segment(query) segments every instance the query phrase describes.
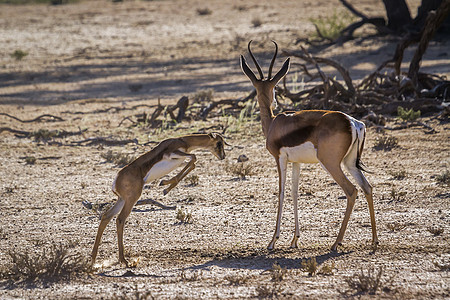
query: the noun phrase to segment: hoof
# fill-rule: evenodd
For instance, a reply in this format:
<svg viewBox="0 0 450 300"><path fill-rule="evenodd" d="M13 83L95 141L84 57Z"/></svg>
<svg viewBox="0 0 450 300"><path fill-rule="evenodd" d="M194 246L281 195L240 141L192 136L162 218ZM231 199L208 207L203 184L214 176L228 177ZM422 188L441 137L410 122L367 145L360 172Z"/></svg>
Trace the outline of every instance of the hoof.
<svg viewBox="0 0 450 300"><path fill-rule="evenodd" d="M337 250L337 247L340 246L342 246L342 243L338 242L340 243L337 243L333 244L333 245L330 250L334 252L338 251Z"/></svg>

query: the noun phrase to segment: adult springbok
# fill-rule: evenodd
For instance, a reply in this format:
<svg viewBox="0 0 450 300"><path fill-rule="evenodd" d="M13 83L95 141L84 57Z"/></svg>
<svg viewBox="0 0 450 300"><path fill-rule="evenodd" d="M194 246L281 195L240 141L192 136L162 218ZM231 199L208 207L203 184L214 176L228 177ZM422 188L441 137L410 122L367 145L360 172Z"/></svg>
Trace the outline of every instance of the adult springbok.
<svg viewBox="0 0 450 300"><path fill-rule="evenodd" d="M288 73L291 58L287 58L282 67L272 78L272 69L277 55L278 47L275 41L275 52L271 61L267 79L264 79L263 73L250 48L251 40L248 44L248 50L261 78L258 80L247 64L244 56L240 56L241 67L245 75L249 78L256 90L259 107L263 133L266 138L266 147L276 160L279 178L278 208L276 226L273 237L268 246L269 250L273 249L280 234L280 226L283 207L287 166L288 162L292 162L292 196L294 205L295 233L290 246L296 249L299 237L298 208L297 200L300 169L300 163L320 163L343 190L347 199L347 205L345 215L335 243L331 246L331 250L335 251L342 241L357 195L357 191L354 185L350 182L341 169L342 163L365 193L369 208L372 232L372 243L374 251L378 243L372 194L372 187L363 174L360 159L363 148L365 136L365 124L341 112L322 110L306 110L295 112L284 112L274 116L273 106L276 102L274 91L276 84Z"/></svg>
<svg viewBox="0 0 450 300"><path fill-rule="evenodd" d="M110 221L115 215L119 214L116 220L119 255L119 261L125 263L128 268L129 264L124 255L123 236L124 224L132 209L141 195L142 191L144 185L158 179L172 171L184 163L187 158L189 160L185 167L175 176L168 180L162 180L160 185L169 185L163 192L165 196L169 192L189 173L195 168L196 156L190 152L196 149L206 149L210 151L220 160L225 159L224 144L228 145L220 134L214 133L208 134L197 134L184 136L177 138L168 139L163 141L150 151L142 155L119 171L117 176L113 183L112 188L113 192L118 196L118 200L112 208L107 211L102 215L91 257L91 263L94 264L103 232Z"/></svg>

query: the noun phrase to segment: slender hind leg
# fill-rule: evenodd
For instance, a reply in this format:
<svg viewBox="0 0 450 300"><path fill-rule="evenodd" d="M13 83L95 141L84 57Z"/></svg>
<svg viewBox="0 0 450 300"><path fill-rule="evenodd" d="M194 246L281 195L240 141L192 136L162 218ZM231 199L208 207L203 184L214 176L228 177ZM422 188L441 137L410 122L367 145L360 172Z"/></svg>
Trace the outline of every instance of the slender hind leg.
<svg viewBox="0 0 450 300"><path fill-rule="evenodd" d="M349 161L344 161L345 166L349 172L355 179L358 185L361 187L365 194L369 209L371 223L372 235L372 245L374 252L376 249L378 244L378 240L376 226L374 207L372 192L372 187L365 177L361 170L357 168L355 162Z"/></svg>
<svg viewBox="0 0 450 300"><path fill-rule="evenodd" d="M91 264L94 264L98 251L99 243L100 245L101 238L106 227L112 218L120 212L124 206L125 202L122 198L119 197L118 201L116 202L114 206L102 215L100 224L98 229L94 246L92 251L91 258Z"/></svg>
<svg viewBox="0 0 450 300"><path fill-rule="evenodd" d="M344 218L341 225L338 236L334 244L332 245L331 250L335 251L337 248L337 246L341 244L348 224L349 219L353 209L357 195L357 190L353 185L347 178L343 172L339 165L329 165L323 164L324 168L330 173L333 178L343 190L346 195L347 201L347 205L345 213Z"/></svg>
<svg viewBox="0 0 450 300"><path fill-rule="evenodd" d="M135 204L139 197L134 201L127 201L124 206L124 207L119 215L116 220L117 232L118 241L119 255L119 261L123 263L128 267L129 265L128 261L125 259L124 255L123 234L123 233L125 222L127 218L131 212L134 205Z"/></svg>
<svg viewBox="0 0 450 300"><path fill-rule="evenodd" d="M293 207L294 211L295 229L294 235L293 239L291 243L291 248L298 248L299 231L298 212L298 194L299 182L300 168L300 164L298 163L293 163L292 166L292 191Z"/></svg>
<svg viewBox="0 0 450 300"><path fill-rule="evenodd" d="M351 137L344 134L338 134L331 136L325 136L323 140L318 145L318 149L317 156L322 165L328 172L343 190L347 199L347 205L344 217L335 243L332 245L331 250L335 251L338 245L340 245L343 239L351 213L353 209L357 194L357 190L354 186L348 179L343 172L340 165L351 144Z"/></svg>

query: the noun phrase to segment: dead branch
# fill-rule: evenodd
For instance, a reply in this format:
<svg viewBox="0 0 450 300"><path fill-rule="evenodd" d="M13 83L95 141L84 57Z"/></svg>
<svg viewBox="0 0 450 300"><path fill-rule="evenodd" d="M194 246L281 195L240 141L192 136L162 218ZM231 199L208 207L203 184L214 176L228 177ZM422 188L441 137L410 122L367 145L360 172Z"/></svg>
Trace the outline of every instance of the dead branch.
<svg viewBox="0 0 450 300"><path fill-rule="evenodd" d="M141 199L143 200L138 200L136 204L134 205L136 206L150 204L157 206L165 210L175 210L176 208L176 206L167 206L155 200L151 199Z"/></svg>
<svg viewBox="0 0 450 300"><path fill-rule="evenodd" d="M205 108L203 110L200 114L200 118L205 119L206 119L208 115L211 111L219 106L222 106L229 105L235 108L238 107L240 103L244 103L251 99L253 99L256 95L256 90L253 90L250 94L245 97L241 99L225 99L218 101L214 101Z"/></svg>
<svg viewBox="0 0 450 300"><path fill-rule="evenodd" d="M450 13L450 1L443 1L437 11L430 11L426 19L426 22L420 34L421 38L420 37L419 45L411 61L408 73L408 76L412 81L415 87L419 86L418 85L418 72L420 67L420 63L425 52L428 46L429 42L433 37L436 31L442 24Z"/></svg>
<svg viewBox="0 0 450 300"><path fill-rule="evenodd" d="M6 131L14 133L17 137L22 138L29 138L33 137L36 140L48 140L54 138L63 138L71 136L82 135L85 131L86 133L87 129L76 131L55 130L39 129L40 130L29 132L31 131L26 131L18 130L7 127L4 127L0 128L0 133L4 131Z"/></svg>
<svg viewBox="0 0 450 300"><path fill-rule="evenodd" d="M6 113L0 113L0 115L2 115L13 119L18 121L22 123L27 123L36 122L47 121L52 122L65 121L61 118L50 114L44 114L37 117L33 119L27 120L23 120L16 117L8 114ZM48 120L43 120L47 118L51 118Z"/></svg>
<svg viewBox="0 0 450 300"><path fill-rule="evenodd" d="M167 206L155 200L151 199L141 199L143 200L138 200L135 205L136 206L151 204L152 204L161 208L161 209L168 210L175 210L177 206ZM96 210L100 217L102 213L103 212L101 212L104 207L108 205L113 204L111 202L98 204L99 205L95 205L91 202L87 200L83 200L82 203L83 206L88 209L94 209L96 206Z"/></svg>
<svg viewBox="0 0 450 300"><path fill-rule="evenodd" d="M153 108L157 106L158 105L152 105L142 104L138 104L140 105L130 106L132 107L118 106L111 107L104 109L99 109L92 111L85 112L81 112L65 111L61 113L68 114L90 114L107 113L111 111L113 111L115 113L122 111L129 110L134 110L138 108L143 107Z"/></svg>
<svg viewBox="0 0 450 300"><path fill-rule="evenodd" d="M103 137L92 137L94 138L90 138L79 141L72 141L71 143L72 145L83 146L92 146L102 144L100 145L110 146L125 145L131 143L139 144L137 139L132 139L116 140L110 139Z"/></svg>
<svg viewBox="0 0 450 300"><path fill-rule="evenodd" d="M187 96L183 96L178 100L177 104L172 106L168 107L166 111L170 114L171 118L178 123L180 123L185 116L187 108L189 104L189 100ZM175 109L178 109L178 113L176 117L175 117L173 113Z"/></svg>

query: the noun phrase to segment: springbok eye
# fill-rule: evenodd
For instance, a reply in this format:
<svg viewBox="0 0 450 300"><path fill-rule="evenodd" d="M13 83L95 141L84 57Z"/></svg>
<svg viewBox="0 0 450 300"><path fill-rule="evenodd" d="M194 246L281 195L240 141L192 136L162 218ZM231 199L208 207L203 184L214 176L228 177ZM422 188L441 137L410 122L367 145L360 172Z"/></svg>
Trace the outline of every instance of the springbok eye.
<svg viewBox="0 0 450 300"><path fill-rule="evenodd" d="M218 142L217 144L217 148L222 148L223 147L223 143L222 142Z"/></svg>

